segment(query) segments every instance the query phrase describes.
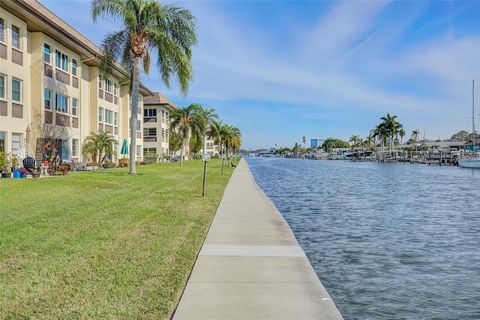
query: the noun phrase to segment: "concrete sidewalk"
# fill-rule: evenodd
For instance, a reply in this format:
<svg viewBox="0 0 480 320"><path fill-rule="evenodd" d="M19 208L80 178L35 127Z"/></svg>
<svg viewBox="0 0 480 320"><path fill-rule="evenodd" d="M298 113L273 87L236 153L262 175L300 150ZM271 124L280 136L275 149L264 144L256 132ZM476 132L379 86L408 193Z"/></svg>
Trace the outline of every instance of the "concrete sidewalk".
<svg viewBox="0 0 480 320"><path fill-rule="evenodd" d="M270 319L274 320L289 319L293 320L314 319L343 319L312 268L302 249L298 244L288 225L269 199L256 184L245 160L241 160L226 188L226 190L178 307L174 315L173 320L231 320Z"/></svg>

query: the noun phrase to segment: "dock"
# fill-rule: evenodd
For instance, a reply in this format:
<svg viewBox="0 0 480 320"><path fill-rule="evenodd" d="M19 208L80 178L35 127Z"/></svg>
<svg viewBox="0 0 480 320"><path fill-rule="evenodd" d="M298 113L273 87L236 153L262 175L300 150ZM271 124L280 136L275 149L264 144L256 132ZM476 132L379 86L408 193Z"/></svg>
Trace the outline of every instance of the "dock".
<svg viewBox="0 0 480 320"><path fill-rule="evenodd" d="M242 159L232 175L199 255L178 306L173 316L173 320L248 320L252 319L273 320L339 320L343 319L328 293L321 283L287 223L270 200L257 185L248 167L246 161Z"/></svg>

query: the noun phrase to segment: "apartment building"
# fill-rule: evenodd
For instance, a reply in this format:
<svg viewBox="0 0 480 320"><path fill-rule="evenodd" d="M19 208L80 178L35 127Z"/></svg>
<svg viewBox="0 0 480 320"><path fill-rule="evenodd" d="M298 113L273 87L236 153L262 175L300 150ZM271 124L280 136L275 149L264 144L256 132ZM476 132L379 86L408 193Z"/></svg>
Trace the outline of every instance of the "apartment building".
<svg viewBox="0 0 480 320"><path fill-rule="evenodd" d="M143 150L144 154L151 154L155 153L161 155L169 155L169 123L170 125L169 115L170 111L178 107L165 97L156 91L153 95L144 98L143 121L144 125L143 130L144 135L143 138Z"/></svg>
<svg viewBox="0 0 480 320"><path fill-rule="evenodd" d="M212 138L208 137L206 141L206 154L210 156L219 156L219 147Z"/></svg>
<svg viewBox="0 0 480 320"><path fill-rule="evenodd" d="M35 0L10 0L0 2L0 151L20 157L36 155L46 140L46 135L54 136L63 161L88 161L87 155L81 154L81 148L86 137L92 132L104 131L113 135L117 142L114 148L115 152L110 156L114 161L120 152L119 148L124 140L130 141L131 98L129 92L128 73L117 64L109 76L102 74L98 66L102 55L101 49ZM137 129L137 160L143 160L143 123L141 106L139 110ZM141 99L153 93L141 85Z"/></svg>

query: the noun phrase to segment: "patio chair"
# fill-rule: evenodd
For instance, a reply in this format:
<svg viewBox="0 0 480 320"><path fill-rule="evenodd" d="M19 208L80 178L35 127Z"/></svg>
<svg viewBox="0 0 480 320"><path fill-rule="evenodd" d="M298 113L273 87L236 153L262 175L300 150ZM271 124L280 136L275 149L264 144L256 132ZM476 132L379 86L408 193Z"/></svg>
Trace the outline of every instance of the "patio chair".
<svg viewBox="0 0 480 320"><path fill-rule="evenodd" d="M27 157L22 160L23 166L34 178L39 177L40 173L40 171L36 166L36 162L34 158L30 157Z"/></svg>

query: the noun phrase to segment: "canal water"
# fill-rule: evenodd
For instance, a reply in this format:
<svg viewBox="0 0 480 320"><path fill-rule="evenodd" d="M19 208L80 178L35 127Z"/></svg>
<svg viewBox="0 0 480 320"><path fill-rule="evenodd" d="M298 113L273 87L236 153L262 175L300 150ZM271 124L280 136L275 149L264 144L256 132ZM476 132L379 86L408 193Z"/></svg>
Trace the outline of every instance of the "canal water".
<svg viewBox="0 0 480 320"><path fill-rule="evenodd" d="M262 158L247 158L250 168L258 184L272 200L288 222L321 280L346 320L389 319L480 319L480 170L422 165L397 164L359 163L343 161L322 161Z"/></svg>

